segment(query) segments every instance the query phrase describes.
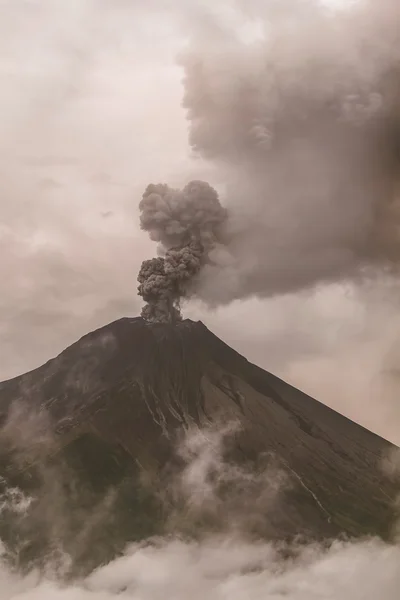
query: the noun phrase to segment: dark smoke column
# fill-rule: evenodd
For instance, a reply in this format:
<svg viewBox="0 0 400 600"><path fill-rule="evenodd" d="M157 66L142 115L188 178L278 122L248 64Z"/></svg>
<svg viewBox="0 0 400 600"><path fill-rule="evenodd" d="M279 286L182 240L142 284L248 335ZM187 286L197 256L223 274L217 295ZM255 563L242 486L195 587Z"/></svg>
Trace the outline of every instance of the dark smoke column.
<svg viewBox="0 0 400 600"><path fill-rule="evenodd" d="M142 296L146 303L142 310L142 317L148 321L161 323L181 320L180 304L181 298L186 297L193 291L193 282L208 258L209 252L220 242L221 228L227 217L227 212L221 205L216 191L207 183L199 181L191 181L181 190L173 189L164 184L150 184L145 191L139 206L141 213L140 220L141 228L149 233L151 239L159 243L160 256L143 262L138 276L138 293Z"/></svg>

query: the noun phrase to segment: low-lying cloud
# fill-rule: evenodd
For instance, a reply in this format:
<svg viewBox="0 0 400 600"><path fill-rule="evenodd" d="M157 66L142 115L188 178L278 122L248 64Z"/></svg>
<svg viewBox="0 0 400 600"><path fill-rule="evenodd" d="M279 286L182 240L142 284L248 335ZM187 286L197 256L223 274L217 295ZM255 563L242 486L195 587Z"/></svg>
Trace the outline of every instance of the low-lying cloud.
<svg viewBox="0 0 400 600"><path fill-rule="evenodd" d="M248 523L249 513L260 497L253 491L268 490L269 501L264 493L264 510L274 512L274 499L287 482L273 469L256 476L243 468L235 468L224 462L222 455L224 440L235 434L235 426L230 426L222 430L194 430L185 437L178 452L186 463L179 476L171 482L171 487L186 503L186 519L191 510L191 517L202 508L206 513L226 507L232 525L221 532L203 532L193 538L190 534L171 528L168 534L129 545L121 556L98 568L86 577L70 579L54 569L54 564L50 561L47 569L21 574L8 568L5 562L0 562L0 583L4 600L77 600L125 598L133 600L157 600L168 597L178 600L208 598L218 600L228 597L234 600L255 599L276 600L283 597L293 600L374 600L378 597L384 600L397 600L400 581L400 547L374 539L351 542L335 541L328 544L299 544L271 543L256 537L250 538L235 526L239 522ZM226 483L232 484L233 498L236 493L242 494L240 505L231 502L227 496L224 506L217 505L222 487ZM17 510L21 510L20 496L14 493ZM14 497L10 492L8 502ZM108 523L104 515L104 527Z"/></svg>

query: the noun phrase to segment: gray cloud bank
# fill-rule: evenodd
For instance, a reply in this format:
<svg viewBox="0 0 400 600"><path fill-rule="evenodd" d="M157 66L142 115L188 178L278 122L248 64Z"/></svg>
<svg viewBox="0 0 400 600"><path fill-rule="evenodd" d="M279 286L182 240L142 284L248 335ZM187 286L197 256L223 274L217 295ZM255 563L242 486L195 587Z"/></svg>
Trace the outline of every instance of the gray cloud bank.
<svg viewBox="0 0 400 600"><path fill-rule="evenodd" d="M191 23L192 40L179 59L184 71L184 105L189 123L189 137L192 148L198 156L216 165L225 184L224 197L229 214L224 226L220 244L211 249L206 263L189 290L210 304L219 304L256 295L263 297L297 291L322 283L375 276L377 272L397 271L400 257L399 231L400 213L398 172L400 153L400 103L399 96L400 36L397 25L400 10L391 2L358 2L346 11L331 11L317 2L292 1L279 4L272 2L228 5L258 24L262 39L244 40L239 26L232 26L222 10Z"/></svg>

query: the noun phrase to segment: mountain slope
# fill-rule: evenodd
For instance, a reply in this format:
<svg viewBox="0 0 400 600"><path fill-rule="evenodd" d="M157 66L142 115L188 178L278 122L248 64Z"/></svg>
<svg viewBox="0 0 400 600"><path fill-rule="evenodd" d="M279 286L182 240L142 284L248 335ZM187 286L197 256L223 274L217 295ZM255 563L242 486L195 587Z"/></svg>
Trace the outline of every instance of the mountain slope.
<svg viewBox="0 0 400 600"><path fill-rule="evenodd" d="M36 521L52 490L52 505L59 504L60 489L49 486L48 470L65 483L73 477L80 482L69 492L69 504L76 502L87 523L87 513L80 508L103 504L111 487L117 491L120 514L112 523L116 547L120 543L159 531L167 520L159 492L172 468L180 468L174 452L174 445L181 431L195 424L239 422L241 428L230 437L225 460L256 470L266 457L286 473L290 484L281 494L273 510L261 507L262 518L257 520L257 533L273 538L292 537L298 534L313 538L329 538L343 533L352 536L375 534L388 537L394 518L395 484L385 478L380 469L381 459L392 447L389 443L252 364L217 338L201 323L187 320L173 326L148 324L140 318L125 318L90 333L39 369L0 384L0 411L3 427L0 437L0 474L8 484L29 490L46 490L34 507ZM64 517L63 535L70 531L69 549L81 525L78 517L72 522ZM251 496L241 495L241 502L251 503ZM14 521L7 539L13 540ZM29 520L27 527L31 536L34 528ZM152 486L155 481L158 492L153 495ZM214 525L223 518L223 509ZM105 559L101 552L97 561Z"/></svg>

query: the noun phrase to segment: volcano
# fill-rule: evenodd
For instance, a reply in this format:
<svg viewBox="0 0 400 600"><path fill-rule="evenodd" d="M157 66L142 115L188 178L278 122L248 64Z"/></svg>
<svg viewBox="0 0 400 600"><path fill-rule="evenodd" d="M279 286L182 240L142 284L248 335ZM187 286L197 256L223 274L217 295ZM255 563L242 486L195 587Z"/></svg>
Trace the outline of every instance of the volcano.
<svg viewBox="0 0 400 600"><path fill-rule="evenodd" d="M210 332L202 323L185 320L176 324L149 324L141 318L123 318L88 334L40 368L0 384L0 483L2 487L3 509L0 515L0 535L13 559L23 563L57 550L62 539L62 550L75 555L82 565L88 544L93 565L103 562L123 548L127 542L163 532L169 520L163 496L170 476L182 467L173 449L184 431L234 422L238 425L226 448L226 462L256 472L261 462L273 460L290 484L281 493L273 511L261 505L254 535L278 539L331 539L341 535L353 537L376 535L389 539L395 517L396 483L382 474L381 460L395 448L388 442L265 371L253 365ZM252 497L241 495L242 509L250 508ZM223 521L224 501L212 527Z"/></svg>

